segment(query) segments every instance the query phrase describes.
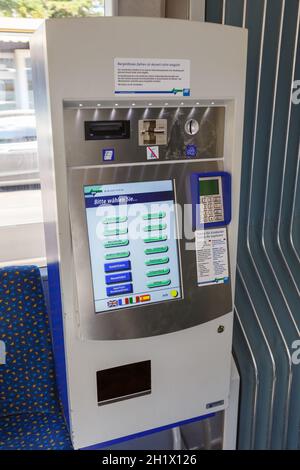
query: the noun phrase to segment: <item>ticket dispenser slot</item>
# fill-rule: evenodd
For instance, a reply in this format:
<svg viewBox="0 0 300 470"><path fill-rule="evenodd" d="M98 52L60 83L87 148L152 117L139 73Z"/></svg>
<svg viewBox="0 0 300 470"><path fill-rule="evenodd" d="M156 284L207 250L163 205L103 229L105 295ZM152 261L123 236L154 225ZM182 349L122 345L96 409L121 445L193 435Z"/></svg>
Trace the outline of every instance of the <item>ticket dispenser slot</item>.
<svg viewBox="0 0 300 470"><path fill-rule="evenodd" d="M103 370L97 372L96 376L97 380L97 388L98 406L101 406L119 401L125 400L146 395L151 393L151 360L130 364L128 364Z"/></svg>
<svg viewBox="0 0 300 470"><path fill-rule="evenodd" d="M193 203L193 226L194 230L198 229L202 227L207 228L220 227L229 225L231 218L231 175L226 172L209 172L205 173L201 173L193 174L191 178L192 195Z"/></svg>

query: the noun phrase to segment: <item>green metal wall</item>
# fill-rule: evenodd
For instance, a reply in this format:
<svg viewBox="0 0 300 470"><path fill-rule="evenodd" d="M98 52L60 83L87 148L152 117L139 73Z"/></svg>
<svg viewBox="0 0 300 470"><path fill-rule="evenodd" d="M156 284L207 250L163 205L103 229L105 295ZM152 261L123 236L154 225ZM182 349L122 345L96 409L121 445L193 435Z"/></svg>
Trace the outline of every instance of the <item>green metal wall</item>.
<svg viewBox="0 0 300 470"><path fill-rule="evenodd" d="M237 283L235 305L234 351L241 377L241 392L238 447L242 449L300 449L300 366L295 363L293 344L300 336L300 205L299 162L300 104L292 104L293 81L300 80L300 41L299 37L300 0L206 0L206 21L248 28L249 38L241 198Z"/></svg>

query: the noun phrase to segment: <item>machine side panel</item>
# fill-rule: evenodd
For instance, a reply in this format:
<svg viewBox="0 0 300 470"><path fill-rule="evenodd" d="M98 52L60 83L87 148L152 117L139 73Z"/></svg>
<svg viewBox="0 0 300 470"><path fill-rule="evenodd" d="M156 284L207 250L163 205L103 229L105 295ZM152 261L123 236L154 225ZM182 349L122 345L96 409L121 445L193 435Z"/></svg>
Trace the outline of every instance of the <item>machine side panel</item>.
<svg viewBox="0 0 300 470"><path fill-rule="evenodd" d="M43 212L45 231L45 237L48 271L48 276L50 307L49 317L51 328L56 377L60 398L63 408L65 419L70 428L70 422L67 383L67 373L65 351L62 306L60 283L57 226L55 181L54 170L54 164L52 142L52 129L50 115L50 102L48 90L47 62L45 27L41 27L36 33L31 41L30 47L33 66L34 94L35 107L37 118L37 134L42 194Z"/></svg>

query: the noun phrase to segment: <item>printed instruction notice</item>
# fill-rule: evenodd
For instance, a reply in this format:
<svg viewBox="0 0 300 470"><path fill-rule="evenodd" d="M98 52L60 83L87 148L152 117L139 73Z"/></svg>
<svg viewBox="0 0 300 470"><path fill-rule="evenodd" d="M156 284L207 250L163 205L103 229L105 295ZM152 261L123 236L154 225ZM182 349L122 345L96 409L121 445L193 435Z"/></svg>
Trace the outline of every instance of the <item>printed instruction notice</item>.
<svg viewBox="0 0 300 470"><path fill-rule="evenodd" d="M195 232L196 253L197 273L197 278L198 286L204 286L229 282L228 252L227 241L227 233L226 228L219 228L221 229L201 230Z"/></svg>
<svg viewBox="0 0 300 470"><path fill-rule="evenodd" d="M114 65L115 87L115 94L126 95L139 94L137 95L182 96L190 96L190 60L162 59L148 59L114 58Z"/></svg>

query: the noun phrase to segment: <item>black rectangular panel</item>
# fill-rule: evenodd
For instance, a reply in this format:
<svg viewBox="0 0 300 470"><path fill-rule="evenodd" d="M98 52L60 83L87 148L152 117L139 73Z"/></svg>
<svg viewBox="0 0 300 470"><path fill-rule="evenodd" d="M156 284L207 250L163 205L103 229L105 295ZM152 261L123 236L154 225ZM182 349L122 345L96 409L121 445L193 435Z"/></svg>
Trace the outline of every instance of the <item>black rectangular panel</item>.
<svg viewBox="0 0 300 470"><path fill-rule="evenodd" d="M105 140L126 139L130 139L130 121L122 120L113 120L109 121L85 121L85 140Z"/></svg>
<svg viewBox="0 0 300 470"><path fill-rule="evenodd" d="M118 401L124 400L152 393L151 392L151 361L145 361L137 363L129 364L100 371L97 372L97 387L98 405L102 405Z"/></svg>

